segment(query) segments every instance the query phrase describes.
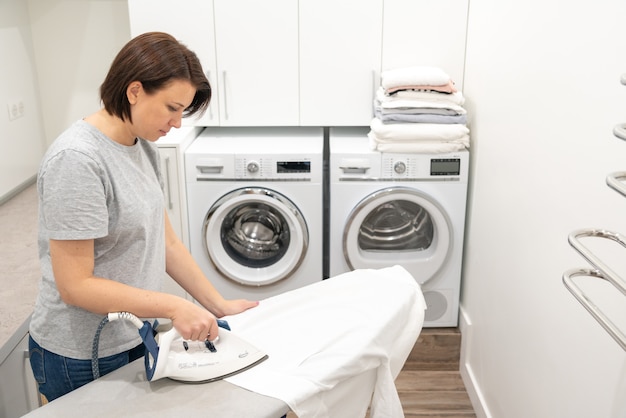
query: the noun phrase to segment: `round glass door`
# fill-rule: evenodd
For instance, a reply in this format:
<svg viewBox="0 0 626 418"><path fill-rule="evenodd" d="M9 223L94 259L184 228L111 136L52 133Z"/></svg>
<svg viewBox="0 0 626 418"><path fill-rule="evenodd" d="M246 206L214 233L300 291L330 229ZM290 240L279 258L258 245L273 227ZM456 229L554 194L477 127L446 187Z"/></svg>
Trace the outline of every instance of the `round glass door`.
<svg viewBox="0 0 626 418"><path fill-rule="evenodd" d="M308 230L304 219L299 209L285 196L273 190L262 188L241 188L233 191L220 198L210 209L204 221L204 247L211 261L224 276L241 284L255 286L267 285L286 278L294 272L302 262L308 247Z"/></svg>
<svg viewBox="0 0 626 418"><path fill-rule="evenodd" d="M419 283L423 283L435 276L447 259L452 243L452 231L448 216L440 205L427 195L414 189L403 187L393 187L372 193L360 202L352 211L348 219L344 230L343 241L344 256L351 269L382 268L398 264L410 271Z"/></svg>

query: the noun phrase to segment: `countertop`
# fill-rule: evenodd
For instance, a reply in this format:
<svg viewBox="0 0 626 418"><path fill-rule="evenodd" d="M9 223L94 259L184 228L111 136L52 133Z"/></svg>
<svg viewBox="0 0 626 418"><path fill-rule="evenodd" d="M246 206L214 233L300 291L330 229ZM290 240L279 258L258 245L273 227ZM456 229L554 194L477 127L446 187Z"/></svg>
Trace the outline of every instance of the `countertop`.
<svg viewBox="0 0 626 418"><path fill-rule="evenodd" d="M223 380L201 384L189 384L163 379L153 382L147 381L142 358L129 364L35 410L24 416L28 418L47 417L84 417L87 410L90 417L118 417L122 416L176 418L188 416L204 416L226 418L252 417L257 418L279 418L288 413L289 408L283 401L248 391Z"/></svg>

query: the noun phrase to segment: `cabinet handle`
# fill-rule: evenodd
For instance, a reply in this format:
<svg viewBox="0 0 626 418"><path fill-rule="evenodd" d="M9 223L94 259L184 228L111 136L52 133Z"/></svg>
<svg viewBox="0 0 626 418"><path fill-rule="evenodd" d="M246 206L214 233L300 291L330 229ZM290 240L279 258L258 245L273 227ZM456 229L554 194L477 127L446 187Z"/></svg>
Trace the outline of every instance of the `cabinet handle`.
<svg viewBox="0 0 626 418"><path fill-rule="evenodd" d="M165 161L166 183L167 191L168 203L168 207L171 211L174 207L171 194L170 173L170 158L166 156Z"/></svg>
<svg viewBox="0 0 626 418"><path fill-rule="evenodd" d="M375 104L376 94L378 87L377 83L376 70L372 70L372 97L371 101L372 105L372 112L371 116L374 117L375 113Z"/></svg>
<svg viewBox="0 0 626 418"><path fill-rule="evenodd" d="M223 70L223 81L224 101L224 113L225 121L229 119L228 113L227 96L227 72Z"/></svg>
<svg viewBox="0 0 626 418"><path fill-rule="evenodd" d="M208 107L209 114L209 118L212 122L213 118L213 114L212 110L213 106L211 102ZM209 69L206 73L207 81L208 79L210 86L211 84L211 73ZM213 89L212 85L211 88L212 89Z"/></svg>

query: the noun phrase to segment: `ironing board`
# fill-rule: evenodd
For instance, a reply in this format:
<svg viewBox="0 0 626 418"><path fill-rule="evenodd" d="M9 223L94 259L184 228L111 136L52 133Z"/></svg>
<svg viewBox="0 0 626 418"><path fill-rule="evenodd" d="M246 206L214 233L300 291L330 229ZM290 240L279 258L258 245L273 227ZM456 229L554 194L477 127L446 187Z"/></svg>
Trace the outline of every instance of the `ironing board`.
<svg viewBox="0 0 626 418"><path fill-rule="evenodd" d="M371 418L396 418L404 416L394 383L421 330L426 305L419 285L404 268L397 266L378 270L358 270L264 300L258 307L227 319L233 331L267 353L270 358L254 368L225 380L204 384L187 384L164 379L152 382L147 381L142 358L29 413L26 417L84 417L87 410L90 417L139 416L179 417L184 414L222 417L279 418L292 409L299 418L316 417L363 417L369 406Z"/></svg>
<svg viewBox="0 0 626 418"><path fill-rule="evenodd" d="M288 405L277 399L251 392L222 380L206 384L187 384L165 379L152 382L147 381L143 359L139 359L35 410L24 416L28 418L85 418L138 417L155 418L205 417L238 418L244 417L257 418L280 418L289 411Z"/></svg>
<svg viewBox="0 0 626 418"><path fill-rule="evenodd" d="M416 341L423 325L426 305L420 288L416 281L403 267L395 266L390 268L358 270L336 276L327 280L263 300L257 308L227 318L234 332L268 354L269 359L244 373L225 379L229 382L254 392L283 400L299 418L316 417L363 417L370 406L370 418L396 418L404 416L394 382Z"/></svg>

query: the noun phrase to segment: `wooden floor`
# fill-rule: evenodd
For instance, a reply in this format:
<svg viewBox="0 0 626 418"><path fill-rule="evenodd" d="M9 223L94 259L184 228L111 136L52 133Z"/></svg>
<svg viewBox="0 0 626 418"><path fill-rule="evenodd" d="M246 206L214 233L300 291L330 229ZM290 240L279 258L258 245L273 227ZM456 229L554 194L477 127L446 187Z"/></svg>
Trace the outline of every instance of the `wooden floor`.
<svg viewBox="0 0 626 418"><path fill-rule="evenodd" d="M431 417L462 418L476 417L459 372L455 371L402 370L396 381L396 385L404 411L405 417Z"/></svg>
<svg viewBox="0 0 626 418"><path fill-rule="evenodd" d="M396 385L406 418L416 417L451 418L472 418L476 417L459 372L459 368L461 333L455 328L425 328L422 332L403 369L396 380ZM296 418L296 414L288 413L287 418Z"/></svg>

